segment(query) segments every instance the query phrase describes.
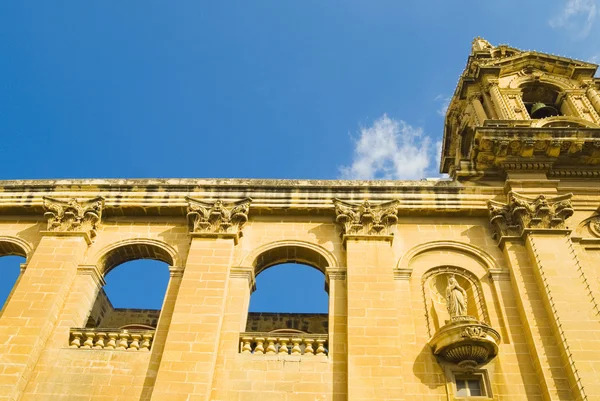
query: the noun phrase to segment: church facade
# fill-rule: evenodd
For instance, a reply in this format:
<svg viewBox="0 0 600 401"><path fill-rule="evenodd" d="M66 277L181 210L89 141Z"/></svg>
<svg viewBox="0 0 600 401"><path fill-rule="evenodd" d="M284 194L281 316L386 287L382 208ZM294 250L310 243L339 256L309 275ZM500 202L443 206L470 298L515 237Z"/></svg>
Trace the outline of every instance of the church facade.
<svg viewBox="0 0 600 401"><path fill-rule="evenodd" d="M0 401L63 400L341 401L346 400L600 400L600 80L593 77L598 66L576 60L498 45L476 38L446 116L440 171L451 179L415 181L220 180L196 179L0 181L0 255L21 255L27 260L0 316ZM247 311L257 275L276 264L294 262L312 266L324 274L330 303L328 316L287 316L300 325L280 328L269 316L254 316ZM170 279L161 311L113 309L103 290L105 274L120 264L137 259L155 259L169 264ZM280 286L304 286L291 277Z"/></svg>

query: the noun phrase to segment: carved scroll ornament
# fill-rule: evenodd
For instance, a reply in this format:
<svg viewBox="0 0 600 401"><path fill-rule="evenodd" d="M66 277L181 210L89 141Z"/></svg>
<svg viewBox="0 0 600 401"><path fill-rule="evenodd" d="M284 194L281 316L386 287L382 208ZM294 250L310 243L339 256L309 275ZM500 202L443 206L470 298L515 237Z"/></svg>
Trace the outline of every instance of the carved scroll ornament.
<svg viewBox="0 0 600 401"><path fill-rule="evenodd" d="M336 218L336 222L341 223L343 235L389 235L390 228L398 221L397 215L399 203L400 202L396 200L375 205L366 200L361 204L352 204L338 199L334 199Z"/></svg>
<svg viewBox="0 0 600 401"><path fill-rule="evenodd" d="M96 235L96 231L101 220L102 212L104 205L104 199L100 197L84 201L79 201L74 198L67 201L52 198L48 197L44 197L44 207L47 211L44 215L48 220L47 230L54 232L83 232L88 234L91 238Z"/></svg>
<svg viewBox="0 0 600 401"><path fill-rule="evenodd" d="M187 217L192 234L199 234L209 236L223 236L236 238L236 242L240 235L241 227L247 222L251 199L247 198L236 202L226 203L220 200L213 202L205 202L188 198L188 210Z"/></svg>
<svg viewBox="0 0 600 401"><path fill-rule="evenodd" d="M490 222L495 234L495 238L499 240L503 237L512 236L520 237L526 229L566 229L565 222L574 212L571 202L572 193L547 198L544 194L534 198L518 194L514 192L510 192L508 196L508 203L504 204L499 202L491 201L488 204Z"/></svg>

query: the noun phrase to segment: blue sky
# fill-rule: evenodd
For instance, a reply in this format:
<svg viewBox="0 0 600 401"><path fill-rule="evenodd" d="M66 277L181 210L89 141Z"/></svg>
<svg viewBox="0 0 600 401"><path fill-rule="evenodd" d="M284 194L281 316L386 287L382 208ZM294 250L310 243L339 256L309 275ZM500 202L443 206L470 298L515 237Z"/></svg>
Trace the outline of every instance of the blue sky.
<svg viewBox="0 0 600 401"><path fill-rule="evenodd" d="M301 1L217 1L41 2L5 1L0 3L0 130L1 138L0 179L51 178L229 177L252 178L378 178L411 179L437 176L444 104L453 91L475 36L483 36L493 44L506 43L519 48L548 52L591 61L600 62L600 26L597 0L420 2L307 0ZM0 279L0 292L9 285Z"/></svg>

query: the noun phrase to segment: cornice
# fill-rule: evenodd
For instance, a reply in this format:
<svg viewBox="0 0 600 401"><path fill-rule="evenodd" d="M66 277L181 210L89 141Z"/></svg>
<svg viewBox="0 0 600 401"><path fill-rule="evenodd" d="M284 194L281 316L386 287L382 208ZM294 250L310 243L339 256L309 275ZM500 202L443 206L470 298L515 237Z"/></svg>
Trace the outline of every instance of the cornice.
<svg viewBox="0 0 600 401"><path fill-rule="evenodd" d="M0 181L0 209L4 215L37 215L43 212L43 197L66 199L74 198L85 199L101 196L104 200L103 215L107 218L118 216L186 216L189 198L211 203L219 200L228 204L251 196L253 215L280 213L292 214L303 213L318 214L322 212L328 215L334 210L333 198L337 198L346 202L360 203L367 199L376 203L399 200L399 215L419 211L441 213L469 212L484 215L487 209L486 201L503 193L501 183L497 186L465 186L458 182L447 180L397 181L334 181L312 180L203 180L183 179L161 180L90 180Z"/></svg>

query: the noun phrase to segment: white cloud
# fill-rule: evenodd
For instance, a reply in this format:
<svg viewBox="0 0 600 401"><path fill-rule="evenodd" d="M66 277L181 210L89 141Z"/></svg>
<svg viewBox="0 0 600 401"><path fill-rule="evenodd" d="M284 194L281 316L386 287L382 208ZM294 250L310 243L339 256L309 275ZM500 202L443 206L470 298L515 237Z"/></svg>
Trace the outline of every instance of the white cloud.
<svg viewBox="0 0 600 401"><path fill-rule="evenodd" d="M436 111L439 116L445 117L449 104L451 100L451 97L447 96L440 95L435 96L434 101L441 103L440 104L440 106Z"/></svg>
<svg viewBox="0 0 600 401"><path fill-rule="evenodd" d="M424 135L421 128L411 126L403 121L390 118L385 114L368 127L363 127L360 131L360 136L355 143L354 155L352 165L340 167L341 179L419 179L424 177L433 155L430 137Z"/></svg>
<svg viewBox="0 0 600 401"><path fill-rule="evenodd" d="M575 38L580 39L586 38L588 36L597 16L597 6L595 0L566 0L565 6L560 13L549 21L550 26L554 28L563 28L570 32Z"/></svg>

